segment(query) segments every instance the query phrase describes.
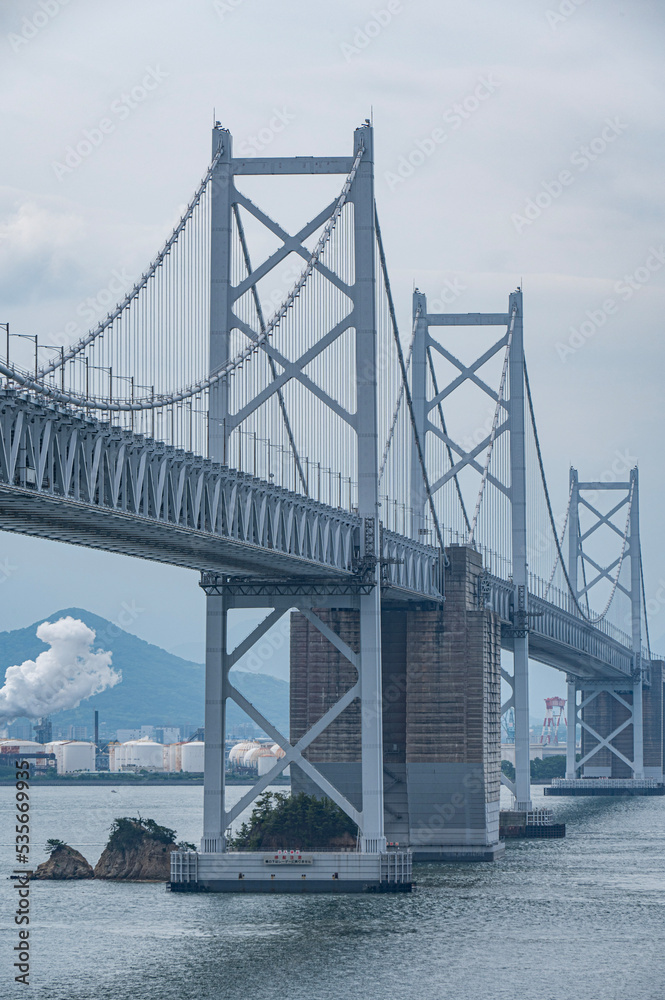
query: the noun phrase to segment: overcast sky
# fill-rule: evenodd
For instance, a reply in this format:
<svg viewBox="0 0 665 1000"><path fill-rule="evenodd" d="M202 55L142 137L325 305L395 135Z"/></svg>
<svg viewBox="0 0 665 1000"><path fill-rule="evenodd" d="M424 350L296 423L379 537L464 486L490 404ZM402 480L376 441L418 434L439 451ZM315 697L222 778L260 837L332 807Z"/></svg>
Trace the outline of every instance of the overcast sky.
<svg viewBox="0 0 665 1000"><path fill-rule="evenodd" d="M665 313L665 266L662 169L664 104L663 59L665 8L658 0L438 0L314 3L301 0L68 0L4 1L0 6L2 151L0 181L0 321L43 338L103 310L106 290L136 277L159 247L208 165L213 112L233 132L236 151L260 146L265 155L347 154L355 127L374 110L377 200L400 317L407 326L413 282L446 309L504 311L509 293L521 282L525 296L525 337L545 459L556 503L565 508L570 463L591 480L639 461L646 582L654 637L665 634L665 554L661 497L665 495L662 318ZM129 630L168 647L201 640L204 605L195 574L5 534L0 537L0 628L20 627L63 606L79 605L116 620L126 604L137 609ZM70 151L87 138L93 149L78 160Z"/></svg>

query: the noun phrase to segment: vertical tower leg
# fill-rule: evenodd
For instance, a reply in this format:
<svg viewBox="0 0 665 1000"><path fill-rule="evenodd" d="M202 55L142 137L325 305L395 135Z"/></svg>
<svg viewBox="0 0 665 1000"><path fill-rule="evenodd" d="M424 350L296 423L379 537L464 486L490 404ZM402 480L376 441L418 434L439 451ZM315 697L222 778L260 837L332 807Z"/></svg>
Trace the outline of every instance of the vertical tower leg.
<svg viewBox="0 0 665 1000"><path fill-rule="evenodd" d="M514 690L515 712L515 787L516 809L526 811L532 808L530 793L530 744L529 721L528 650L528 636L514 638Z"/></svg>
<svg viewBox="0 0 665 1000"><path fill-rule="evenodd" d="M576 741L577 719L577 689L576 680L573 676L567 675L567 721L566 762L566 778L573 779L576 777Z"/></svg>
<svg viewBox="0 0 665 1000"><path fill-rule="evenodd" d="M641 556L639 530L639 492L638 469L631 470L632 502L629 531L629 546L631 577L632 636L633 642L634 670L632 715L633 719L633 778L644 778L644 744L643 711L642 628Z"/></svg>
<svg viewBox="0 0 665 1000"><path fill-rule="evenodd" d="M380 589L377 585L369 595L363 595L360 600L360 667L361 701L362 807L363 820L362 839L362 851L374 852L384 850L386 841L384 834L382 701L381 678Z"/></svg>
<svg viewBox="0 0 665 1000"><path fill-rule="evenodd" d="M222 146L222 152L213 172L211 185L210 294L209 372L215 372L229 357L229 345L231 318L231 250L233 177L231 169L232 149L232 138L229 132L215 127L213 131L213 157ZM226 380L213 385L209 392L208 457L214 461L224 464L228 463L227 445L230 432L228 416L228 389Z"/></svg>
<svg viewBox="0 0 665 1000"><path fill-rule="evenodd" d="M376 285L373 161L373 131L369 126L355 131L354 154L363 144L364 152L353 186L355 259L354 308L356 319L357 424L358 510L363 519L362 554L371 570L374 586L371 593L360 597L360 671L362 727L362 850L374 853L385 848L384 823L381 667L381 647L380 534L378 480L377 369Z"/></svg>
<svg viewBox="0 0 665 1000"><path fill-rule="evenodd" d="M425 447L427 432L427 343L428 333L426 296L416 290L413 295L413 308L414 336L412 358L412 400L415 425L422 447ZM421 541L420 530L425 527L425 516L427 504L427 497L418 453L414 442L412 442L410 466L410 489L409 502L411 509L411 532L414 539Z"/></svg>
<svg viewBox="0 0 665 1000"><path fill-rule="evenodd" d="M515 587L514 604L514 694L515 716L515 787L516 809L526 811L532 808L530 792L529 713L528 573L527 554L525 416L524 361L522 295L521 290L510 295L509 313L514 326L510 354L510 448L513 582Z"/></svg>
<svg viewBox="0 0 665 1000"><path fill-rule="evenodd" d="M644 778L644 738L643 715L643 687L641 674L633 683L633 704L632 709L633 731L633 778Z"/></svg>
<svg viewBox="0 0 665 1000"><path fill-rule="evenodd" d="M205 714L204 787L204 827L201 848L202 853L217 853L225 850L225 770L224 749L226 726L227 668L227 614L223 596L207 596L206 602Z"/></svg>

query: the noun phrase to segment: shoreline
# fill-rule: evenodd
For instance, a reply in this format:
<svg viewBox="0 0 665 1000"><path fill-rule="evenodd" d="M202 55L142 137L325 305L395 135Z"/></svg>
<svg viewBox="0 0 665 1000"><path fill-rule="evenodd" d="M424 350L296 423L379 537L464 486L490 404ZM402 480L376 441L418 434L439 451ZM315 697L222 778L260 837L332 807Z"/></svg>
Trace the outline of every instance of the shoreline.
<svg viewBox="0 0 665 1000"><path fill-rule="evenodd" d="M30 778L30 789L40 786L80 786L97 787L105 785L127 785L158 786L162 785L203 786L203 775L199 778L162 778L135 776L124 776L120 774L114 774L113 777L94 778L90 777L80 778L75 776L55 778ZM259 779L251 780L247 779L237 780L226 778L226 786L250 786L256 783ZM15 778L10 779L0 778L0 787L13 787L15 783ZM277 778L272 784L290 786L290 780L281 781Z"/></svg>

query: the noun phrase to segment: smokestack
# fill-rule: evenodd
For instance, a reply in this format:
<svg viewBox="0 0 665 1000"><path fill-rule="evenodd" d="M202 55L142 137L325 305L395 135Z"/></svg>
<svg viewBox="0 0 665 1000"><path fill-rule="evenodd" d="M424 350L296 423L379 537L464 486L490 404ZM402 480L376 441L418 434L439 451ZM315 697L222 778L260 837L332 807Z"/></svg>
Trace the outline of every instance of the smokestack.
<svg viewBox="0 0 665 1000"><path fill-rule="evenodd" d="M98 710L94 710L94 742L96 749L99 744L99 717Z"/></svg>

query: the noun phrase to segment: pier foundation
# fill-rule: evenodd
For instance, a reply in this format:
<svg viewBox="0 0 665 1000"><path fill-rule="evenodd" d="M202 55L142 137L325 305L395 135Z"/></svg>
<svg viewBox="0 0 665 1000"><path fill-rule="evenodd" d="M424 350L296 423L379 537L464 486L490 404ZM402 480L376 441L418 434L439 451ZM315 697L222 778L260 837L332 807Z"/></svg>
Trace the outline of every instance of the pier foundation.
<svg viewBox="0 0 665 1000"><path fill-rule="evenodd" d="M500 741L500 625L495 613L478 607L478 579L482 567L480 554L463 546L447 549L445 617L440 608L384 604L381 623L384 790L384 821L387 841L413 850L414 860L493 860L504 848L499 839ZM291 626L291 739L294 743L356 682L353 666L301 614L293 612ZM360 710L357 700L307 749L307 758L354 804L361 805ZM316 612L350 646L357 649L358 613L347 609ZM292 789L318 794L313 783L295 765L292 769Z"/></svg>

